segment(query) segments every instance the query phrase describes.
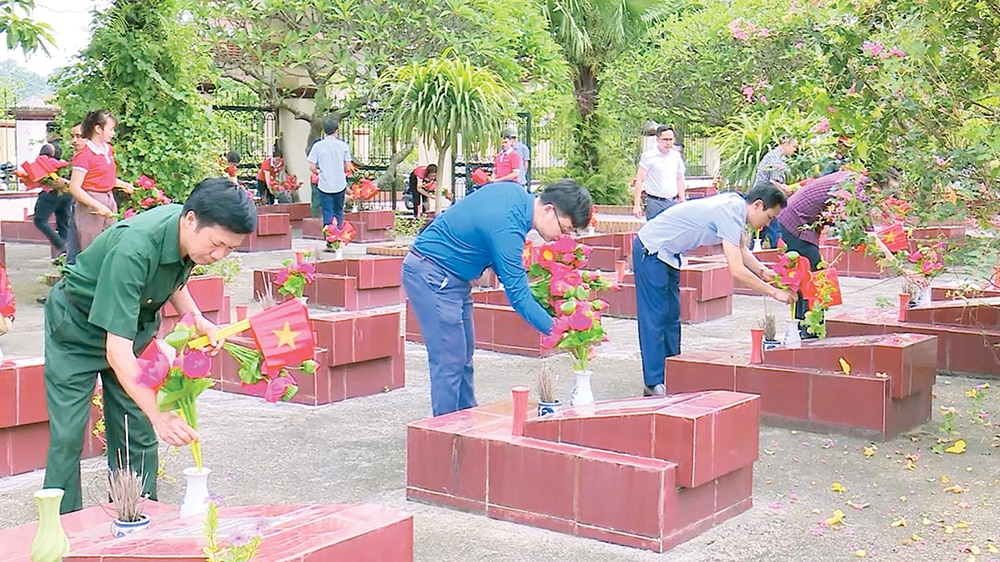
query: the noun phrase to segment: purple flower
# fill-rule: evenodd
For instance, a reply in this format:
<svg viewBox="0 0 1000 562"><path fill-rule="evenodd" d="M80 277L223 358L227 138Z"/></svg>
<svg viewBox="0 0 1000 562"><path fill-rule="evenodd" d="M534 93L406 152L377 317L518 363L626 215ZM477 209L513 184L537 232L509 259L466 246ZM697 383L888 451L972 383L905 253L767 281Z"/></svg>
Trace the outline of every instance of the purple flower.
<svg viewBox="0 0 1000 562"><path fill-rule="evenodd" d="M189 378L201 378L207 376L211 370L212 360L210 356L205 352L201 350L192 350L188 349L183 357L182 364L182 370L185 376Z"/></svg>

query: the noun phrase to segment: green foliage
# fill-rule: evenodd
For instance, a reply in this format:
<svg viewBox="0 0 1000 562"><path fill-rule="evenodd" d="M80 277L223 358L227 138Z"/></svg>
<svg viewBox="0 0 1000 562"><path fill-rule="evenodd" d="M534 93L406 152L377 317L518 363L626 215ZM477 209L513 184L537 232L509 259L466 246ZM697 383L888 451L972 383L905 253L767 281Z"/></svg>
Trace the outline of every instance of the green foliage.
<svg viewBox="0 0 1000 562"><path fill-rule="evenodd" d="M52 29L47 23L33 21L30 16L35 7L35 0L1 0L0 5L0 33L6 34L6 44L8 49L21 48L24 52L29 53L41 49L48 54L48 46L53 44Z"/></svg>
<svg viewBox="0 0 1000 562"><path fill-rule="evenodd" d="M514 100L512 93L491 70L477 67L468 60L447 56L405 66L383 83L388 92L386 103L388 109L383 122L396 138L409 139L415 134L438 151L438 169L445 169L447 152L461 143L464 152L472 152L477 145L486 145L499 129L506 109ZM436 191L435 208L440 210L443 198L441 192Z"/></svg>
<svg viewBox="0 0 1000 562"><path fill-rule="evenodd" d="M403 237L414 237L418 234L420 229L427 221L426 217L415 218L411 216L396 214L394 220L394 225L393 230L396 236Z"/></svg>
<svg viewBox="0 0 1000 562"><path fill-rule="evenodd" d="M182 22L181 13L187 7L184 0L138 0L130 2L117 2L107 12L96 14L91 44L81 53L80 62L62 71L55 79L57 86L56 104L65 112L64 123L79 122L90 109L109 109L118 121L115 144L120 178L131 181L143 174L150 176L171 198L183 200L196 183L208 176L219 176L216 160L222 149L208 103L197 91L197 86L210 77L208 52L195 33L195 24Z"/></svg>
<svg viewBox="0 0 1000 562"><path fill-rule="evenodd" d="M228 541L218 536L219 526L218 509L214 501L208 504L208 513L206 517L204 533L208 540L208 545L203 549L207 562L248 562L256 555L262 541L260 536L247 536L244 543L243 539L246 532L236 533L239 538Z"/></svg>
<svg viewBox="0 0 1000 562"><path fill-rule="evenodd" d="M787 110L781 107L772 107L761 113L740 114L733 123L717 132L715 137L720 149L722 164L721 174L729 184L742 189L752 187L759 163L766 153L777 146L780 138L784 135L800 140L799 151L795 156L788 158L789 169L786 178L786 183L797 181L813 171L814 165L825 152L824 148L829 145L820 139L806 140L811 123L796 110Z"/></svg>
<svg viewBox="0 0 1000 562"><path fill-rule="evenodd" d="M225 285L227 285L235 281L241 270L241 261L236 257L231 256L221 259L211 264L203 265L204 264L195 265L191 273L192 276L205 275L218 276L223 277Z"/></svg>

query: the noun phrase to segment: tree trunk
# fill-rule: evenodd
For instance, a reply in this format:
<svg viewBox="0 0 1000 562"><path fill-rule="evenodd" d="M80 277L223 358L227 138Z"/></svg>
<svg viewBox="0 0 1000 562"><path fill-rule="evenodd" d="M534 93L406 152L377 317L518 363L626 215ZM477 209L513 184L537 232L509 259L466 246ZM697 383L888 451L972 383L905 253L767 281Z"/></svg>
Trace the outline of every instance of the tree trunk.
<svg viewBox="0 0 1000 562"><path fill-rule="evenodd" d="M438 181L435 182L434 190L435 198L435 207L434 211L436 217L440 214L443 203L443 198L441 185L441 180L445 177L444 172L447 161L447 152L450 147L446 144L445 146L437 146L438 154ZM452 168L452 174L455 172Z"/></svg>
<svg viewBox="0 0 1000 562"><path fill-rule="evenodd" d="M574 80L574 91L577 109L581 120L576 127L575 160L580 172L588 174L594 174L598 172L600 167L598 148L600 133L596 111L597 107L600 84L593 68L586 65L581 65L576 68Z"/></svg>

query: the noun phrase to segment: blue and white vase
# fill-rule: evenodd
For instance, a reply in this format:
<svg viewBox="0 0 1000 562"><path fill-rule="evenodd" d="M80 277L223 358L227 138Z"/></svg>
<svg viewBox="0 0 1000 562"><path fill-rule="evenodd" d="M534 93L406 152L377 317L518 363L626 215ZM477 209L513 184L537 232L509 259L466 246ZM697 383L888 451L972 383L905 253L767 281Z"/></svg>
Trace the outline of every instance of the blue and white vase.
<svg viewBox="0 0 1000 562"><path fill-rule="evenodd" d="M150 525L150 519L147 515L143 514L139 520L134 522L127 522L116 519L112 521L111 530L113 537L120 538L128 536L148 529Z"/></svg>
<svg viewBox="0 0 1000 562"><path fill-rule="evenodd" d="M558 413L563 409L563 404L561 400L549 401L545 401L539 400L537 409L539 417Z"/></svg>

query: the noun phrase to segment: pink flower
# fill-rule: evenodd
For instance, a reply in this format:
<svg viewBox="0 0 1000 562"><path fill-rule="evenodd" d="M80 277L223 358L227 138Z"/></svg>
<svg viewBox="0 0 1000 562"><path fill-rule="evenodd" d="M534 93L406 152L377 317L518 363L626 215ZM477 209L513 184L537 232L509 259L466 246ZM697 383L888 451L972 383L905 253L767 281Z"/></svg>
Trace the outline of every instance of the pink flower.
<svg viewBox="0 0 1000 562"><path fill-rule="evenodd" d="M747 32L743 29L742 24L743 23L741 19L737 19L731 21L728 25L734 39L742 41L748 40L749 36Z"/></svg>
<svg viewBox="0 0 1000 562"><path fill-rule="evenodd" d="M571 253L575 251L578 244L573 238L567 235L563 235L557 240L547 245L554 251L561 253Z"/></svg>
<svg viewBox="0 0 1000 562"><path fill-rule="evenodd" d="M544 349L551 349L557 346L565 333L569 328L569 324L568 317L564 316L559 316L555 319L553 327L549 334L543 335L541 344Z"/></svg>
<svg viewBox="0 0 1000 562"><path fill-rule="evenodd" d="M170 366L170 359L164 352L158 342L154 341L152 344L155 349L153 359L149 360L140 358L138 362L141 370L137 381L139 384L148 388L157 389L163 384L169 372Z"/></svg>
<svg viewBox="0 0 1000 562"><path fill-rule="evenodd" d="M919 262L923 257L920 251L912 252L906 251L908 261L915 264Z"/></svg>
<svg viewBox="0 0 1000 562"><path fill-rule="evenodd" d="M264 399L269 402L275 403L281 400L289 386L294 386L295 381L289 376L279 376L270 380L264 392Z"/></svg>
<svg viewBox="0 0 1000 562"><path fill-rule="evenodd" d="M748 103L752 103L753 99L754 89L752 86L747 85L742 88L742 95L746 97Z"/></svg>
<svg viewBox="0 0 1000 562"><path fill-rule="evenodd" d="M192 350L188 349L183 355L182 370L185 376L189 378L202 378L208 375L211 371L212 361L211 357L205 352L201 350Z"/></svg>
<svg viewBox="0 0 1000 562"><path fill-rule="evenodd" d="M891 57L895 56L901 58L906 58L907 56L905 52L897 48L893 48L888 52L887 57Z"/></svg>
<svg viewBox="0 0 1000 562"><path fill-rule="evenodd" d="M797 42L793 45L795 49L800 49L804 46L803 42L799 41L800 42Z"/></svg>
<svg viewBox="0 0 1000 562"><path fill-rule="evenodd" d="M877 57L885 50L885 46L883 44L871 41L865 41L862 46L862 51L869 55L873 57Z"/></svg>
<svg viewBox="0 0 1000 562"><path fill-rule="evenodd" d="M815 131L819 133L824 133L828 132L830 128L830 124L828 119L824 116L817 124L814 128Z"/></svg>
<svg viewBox="0 0 1000 562"><path fill-rule="evenodd" d="M137 186L144 189L151 189L155 188L155 181L151 178L143 174L136 182Z"/></svg>
<svg viewBox="0 0 1000 562"><path fill-rule="evenodd" d="M123 214L123 218L126 219L136 216L139 213L134 209L130 208L125 210Z"/></svg>
<svg viewBox="0 0 1000 562"><path fill-rule="evenodd" d="M195 318L193 312L185 312L180 318L177 323L178 326L183 326L189 329L194 329L195 325Z"/></svg>
<svg viewBox="0 0 1000 562"><path fill-rule="evenodd" d="M275 278L275 283L279 285L284 285L287 281L290 276L289 269L281 269L277 274Z"/></svg>
<svg viewBox="0 0 1000 562"><path fill-rule="evenodd" d="M577 307L577 310L572 315L568 317L570 329L581 331L588 331L593 325L594 317L592 312L581 307Z"/></svg>
<svg viewBox="0 0 1000 562"><path fill-rule="evenodd" d="M852 80L852 83L850 87L847 91L848 95L852 95L856 94L856 80Z"/></svg>

